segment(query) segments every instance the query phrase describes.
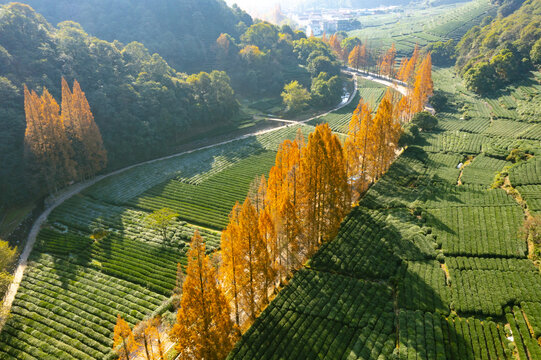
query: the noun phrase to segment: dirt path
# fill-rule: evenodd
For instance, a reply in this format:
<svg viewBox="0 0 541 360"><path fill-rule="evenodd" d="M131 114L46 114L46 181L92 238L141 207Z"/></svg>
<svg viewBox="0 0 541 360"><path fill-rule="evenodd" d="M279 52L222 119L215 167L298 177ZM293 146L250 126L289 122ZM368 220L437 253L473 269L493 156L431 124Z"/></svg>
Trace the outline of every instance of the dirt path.
<svg viewBox="0 0 541 360"><path fill-rule="evenodd" d="M124 172L136 167L192 153L198 151L215 147L251 137L279 130L294 124L302 124L340 109L350 104L354 98L357 91L357 82L355 79L355 88L348 101L323 114L318 115L301 121L288 120L278 119L288 124L282 126L243 135L224 141L200 147L136 164L114 171L110 173L98 176L88 181L75 184L65 189L56 195L49 207L44 211L34 223L28 236L25 247L19 259L13 280L5 294L0 313L0 333L5 323L15 297L23 277L28 261L29 256L32 250L41 227L51 212L57 207L70 198L96 183L104 179Z"/></svg>

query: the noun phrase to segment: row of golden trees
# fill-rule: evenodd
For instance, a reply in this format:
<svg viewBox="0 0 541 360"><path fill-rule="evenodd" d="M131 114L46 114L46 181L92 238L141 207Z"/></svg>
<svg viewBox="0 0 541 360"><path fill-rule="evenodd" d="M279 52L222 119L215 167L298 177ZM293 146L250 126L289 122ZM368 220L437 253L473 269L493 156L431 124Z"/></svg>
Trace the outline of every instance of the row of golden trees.
<svg viewBox="0 0 541 360"><path fill-rule="evenodd" d="M44 180L50 193L72 181L89 178L105 167L107 162L107 154L104 147L100 131L95 122L85 95L77 81L74 82L73 92L69 87L66 81L62 77L62 99L61 108L45 87L42 95L38 96L36 92L24 87L26 120L25 143L26 154L40 178Z"/></svg>
<svg viewBox="0 0 541 360"><path fill-rule="evenodd" d="M414 104L408 97L399 98L395 92L388 91L374 114L367 103L361 99L349 122L348 135L343 145L327 124L319 125L306 141L299 129L295 140L285 140L279 147L274 165L269 172L268 181L264 177L256 178L244 202L235 204L226 229L222 232L221 251L212 258L206 253L205 244L198 232L194 234L187 256L188 263L182 289L182 296L176 322L170 333L183 359L225 359L243 330L248 328L268 303L269 298L285 280L318 250L320 245L335 236L352 203L386 172L397 154L403 113L412 113ZM417 93L426 96L432 92L431 78L427 71L430 67L430 55L413 67L416 90L412 91L412 99ZM123 324L127 335L115 342L115 348L129 360L129 353L139 348L141 353L146 352L149 359L147 347L130 335ZM131 349L124 342L135 345Z"/></svg>

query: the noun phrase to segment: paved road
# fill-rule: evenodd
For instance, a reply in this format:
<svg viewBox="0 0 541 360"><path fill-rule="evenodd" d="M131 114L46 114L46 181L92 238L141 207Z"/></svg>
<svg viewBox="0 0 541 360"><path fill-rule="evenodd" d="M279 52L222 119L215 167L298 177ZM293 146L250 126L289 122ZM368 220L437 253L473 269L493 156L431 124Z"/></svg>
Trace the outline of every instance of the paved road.
<svg viewBox="0 0 541 360"><path fill-rule="evenodd" d="M288 124L274 128L247 134L228 140L209 145L198 147L191 150L185 151L136 164L120 169L110 173L98 176L91 180L84 182L75 184L65 189L56 195L49 207L42 213L34 223L28 236L25 247L19 259L13 280L5 294L0 313L0 333L7 319L5 314L9 314L11 307L23 277L28 262L28 258L32 250L41 227L49 215L54 209L73 196L96 183L106 178L119 174L135 167L191 153L197 151L215 147L254 136L263 134L279 130L288 126L292 123L299 124L304 124L309 121L345 107L353 100L357 91L357 82L355 79L355 89L347 102L341 104L327 113L323 114L300 121L277 119Z"/></svg>

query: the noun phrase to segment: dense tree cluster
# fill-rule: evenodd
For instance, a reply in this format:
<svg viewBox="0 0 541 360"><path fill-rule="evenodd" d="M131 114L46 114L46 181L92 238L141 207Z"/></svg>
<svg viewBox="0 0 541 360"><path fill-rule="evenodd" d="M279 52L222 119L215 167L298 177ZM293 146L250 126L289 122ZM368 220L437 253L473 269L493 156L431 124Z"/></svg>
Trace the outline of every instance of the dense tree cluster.
<svg viewBox="0 0 541 360"><path fill-rule="evenodd" d="M347 156L348 174L356 196L365 192L370 184L379 178L385 173L395 157L402 130L400 122L393 114L393 101L389 92L379 105L376 115L372 117L372 111L368 105L361 100L350 121L348 131L348 136L345 142L345 147Z"/></svg>
<svg viewBox="0 0 541 360"><path fill-rule="evenodd" d="M338 76L340 72L340 67L337 55L327 41L313 37L307 38L303 32L299 31L294 32L288 25L278 27L266 22L258 22L246 29L244 33L236 38L229 34L221 34L216 41L216 68L224 70L231 76L233 87L240 93L248 97L273 96L279 95L286 85L295 81L305 89L312 89L314 99L310 104L316 107L328 106L339 102L339 98L342 92L342 83ZM323 101L322 93L329 93L329 97Z"/></svg>
<svg viewBox="0 0 541 360"><path fill-rule="evenodd" d="M31 6L51 23L56 24L69 20L79 23L92 35L111 42L115 40L125 43L136 41L143 43L152 53L159 53L174 69L185 72L196 72L213 69L213 45L219 34L225 32L238 36L252 24L252 18L237 6L228 7L225 2L217 0L197 0L153 1L139 0L121 1L89 0L85 1L75 0L26 0L25 3ZM0 3L8 3L12 0L0 0Z"/></svg>
<svg viewBox="0 0 541 360"><path fill-rule="evenodd" d="M234 305L234 317L239 327L247 328L268 302L268 297L272 290L292 272L300 267L317 249L320 244L329 240L335 235L343 218L350 209L350 188L347 178L346 155L338 138L326 124L317 127L306 143L300 131L294 141L287 140L282 143L277 154L275 166L271 169L267 183L264 177L256 180L254 189L242 205L237 203L231 213L229 226L223 231L221 244L222 264L220 270L226 292L230 300Z"/></svg>
<svg viewBox="0 0 541 360"><path fill-rule="evenodd" d="M54 28L28 6L16 3L3 6L0 12L0 85L0 156L2 164L0 168L0 203L11 202L38 195L44 188L32 188L29 182L30 176L24 172L23 161L25 130L24 94L23 84L39 92L47 88L51 98L60 99L62 87L59 79L63 76L69 81L77 79L85 91L93 116L103 138L110 167L117 167L162 154L189 137L191 131L203 132L211 129L228 125L239 108L226 73L216 71L189 76L174 70L157 54L151 55L142 44L134 42L125 45L117 41L109 43L87 35L78 23L64 22ZM86 151L76 142L77 155ZM84 177L90 176L88 170L81 170ZM72 132L73 137L77 138L77 134Z"/></svg>
<svg viewBox="0 0 541 360"><path fill-rule="evenodd" d="M75 81L72 93L66 81L62 77L62 107L61 111L56 101L45 87L41 97L24 86L24 103L26 119L25 144L26 165L32 169L32 180L38 183L45 182L50 194L71 181L86 179L93 176L105 167L107 162L107 154L104 148L100 131L95 122L85 95L77 81Z"/></svg>
<svg viewBox="0 0 541 360"><path fill-rule="evenodd" d="M532 67L541 65L541 22L540 18L541 0L527 0L518 10L511 12L520 5L522 1L507 2L503 4L501 9L505 8L499 17L482 27L476 26L469 30L457 45L457 58L456 65L464 79L469 89L482 94L490 92L523 77Z"/></svg>

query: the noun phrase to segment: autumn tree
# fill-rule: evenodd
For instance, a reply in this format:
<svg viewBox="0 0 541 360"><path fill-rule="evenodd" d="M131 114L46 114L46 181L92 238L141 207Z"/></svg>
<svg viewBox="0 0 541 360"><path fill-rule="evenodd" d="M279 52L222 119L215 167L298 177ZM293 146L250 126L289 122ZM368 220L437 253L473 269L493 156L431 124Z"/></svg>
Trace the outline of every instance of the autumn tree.
<svg viewBox="0 0 541 360"><path fill-rule="evenodd" d="M177 314L177 319L170 333L171 338L177 342L176 348L182 359L199 359L214 360L225 359L235 342L236 333L235 326L230 317L230 308L217 277L216 270L211 263L210 259L205 250L205 245L197 230L193 236L187 256L188 263L183 288L183 295L180 309Z"/></svg>
<svg viewBox="0 0 541 360"><path fill-rule="evenodd" d="M156 210L149 214L145 218L145 223L152 229L160 233L162 237L163 241L168 241L168 234L172 226L175 222L179 214L168 208L161 208L163 209Z"/></svg>
<svg viewBox="0 0 541 360"><path fill-rule="evenodd" d="M135 326L133 331L135 339L139 342L142 346L138 354L139 357L143 357L147 360L154 360L154 353L152 344L152 340L153 334L151 330L151 325L149 319L140 323Z"/></svg>
<svg viewBox="0 0 541 360"><path fill-rule="evenodd" d="M345 149L348 168L348 179L352 182L354 191L353 198L358 198L358 196L368 189L368 186L373 179L374 175L370 170L374 168L374 162L375 156L373 143L374 137L373 121L370 106L361 99L356 109L353 114L348 126L348 136L345 141L344 147Z"/></svg>
<svg viewBox="0 0 541 360"><path fill-rule="evenodd" d="M372 151L376 154L375 167L375 171L374 172L375 178L380 178L386 171L396 156L396 152L398 141L400 137L401 129L400 123L393 116L392 104L387 97L384 97L378 108L377 112L374 118L373 128L375 141L373 143L374 147Z"/></svg>
<svg viewBox="0 0 541 360"><path fill-rule="evenodd" d="M179 294L183 293L182 292L182 288L185 278L184 271L183 271L181 263L177 263L177 267L176 280L175 284L174 293Z"/></svg>
<svg viewBox="0 0 541 360"><path fill-rule="evenodd" d="M139 344L135 340L134 335L129 325L126 321L122 319L120 315L117 315L117 322L114 328L113 343L113 347L119 356L119 360L123 358L130 360L130 354L138 348Z"/></svg>
<svg viewBox="0 0 541 360"><path fill-rule="evenodd" d="M398 79L403 81L411 85L415 79L415 73L420 54L420 50L418 45L416 43L412 56L407 61L403 61L403 68L398 75Z"/></svg>
<svg viewBox="0 0 541 360"><path fill-rule="evenodd" d="M347 180L347 174L346 163L343 150L338 137L332 133L328 124L317 125L314 132L309 135L308 141L302 150L300 168L300 192L302 196L301 205L303 214L302 225L307 258L315 252L319 243L330 240L336 233L339 227L341 220L348 210L350 205L350 190Z"/></svg>
<svg viewBox="0 0 541 360"><path fill-rule="evenodd" d="M44 178L50 193L74 180L91 177L106 166L107 156L99 129L95 122L85 95L77 81L74 82L73 93L66 82L62 77L62 114L56 101L45 87L41 97L24 87L26 123L25 140L26 154L36 166L38 173Z"/></svg>
<svg viewBox="0 0 541 360"><path fill-rule="evenodd" d="M361 52L361 47L360 45L356 45L350 53L348 57L348 64L352 67L358 70L360 67L362 63L363 59Z"/></svg>
<svg viewBox="0 0 541 360"><path fill-rule="evenodd" d="M96 173L105 168L107 161L107 153L104 147L100 131L94 120L88 101L77 80L74 81L72 93L65 79L62 77L62 106L61 119L66 131L72 147L74 150L79 178L84 179L94 176Z"/></svg>
<svg viewBox="0 0 541 360"><path fill-rule="evenodd" d="M336 33L332 35L329 40L329 44L332 50L334 51L338 58L342 58L342 48L340 42L339 38L338 40L338 36Z"/></svg>
<svg viewBox="0 0 541 360"><path fill-rule="evenodd" d="M63 123L60 116L58 104L45 87L42 96L38 96L34 91L30 92L26 86L24 88L26 121L25 140L25 153L36 166L41 178L45 179L49 193L55 192L60 187L64 186L70 181L75 179L77 174L73 148L70 143Z"/></svg>
<svg viewBox="0 0 541 360"><path fill-rule="evenodd" d="M423 110L428 99L433 93L432 68L431 56L429 52L424 58L416 74L415 82L412 95L411 96L411 113L413 114L419 112Z"/></svg>
<svg viewBox="0 0 541 360"><path fill-rule="evenodd" d="M391 77L394 76L396 57L396 49L394 43L393 43L391 47L383 56L380 63L380 73Z"/></svg>
<svg viewBox="0 0 541 360"><path fill-rule="evenodd" d="M240 327L241 323L240 315L241 311L239 304L240 300L239 295L242 284L241 280L242 270L242 245L240 241L240 233L239 215L241 207L238 201L234 206L229 216L229 222L226 228L222 231L221 238L221 261L220 274L222 278L225 292L229 301L233 303L234 307L234 318L237 326Z"/></svg>

